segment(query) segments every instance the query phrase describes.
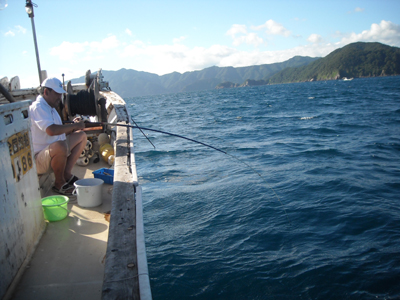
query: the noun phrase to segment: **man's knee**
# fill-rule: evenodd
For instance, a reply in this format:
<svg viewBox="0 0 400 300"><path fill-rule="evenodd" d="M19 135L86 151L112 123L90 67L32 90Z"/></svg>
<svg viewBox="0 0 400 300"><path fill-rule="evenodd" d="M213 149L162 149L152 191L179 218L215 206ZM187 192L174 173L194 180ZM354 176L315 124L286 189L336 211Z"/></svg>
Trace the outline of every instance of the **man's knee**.
<svg viewBox="0 0 400 300"><path fill-rule="evenodd" d="M87 136L85 132L83 131L76 131L78 132L74 132L73 134L75 137L79 142L80 143L85 143L86 145L87 137Z"/></svg>
<svg viewBox="0 0 400 300"><path fill-rule="evenodd" d="M80 132L80 133L82 137L82 141L86 144L87 140L87 134L83 131Z"/></svg>
<svg viewBox="0 0 400 300"><path fill-rule="evenodd" d="M49 148L50 148L51 157L54 157L55 155L59 155L59 154L67 156L68 154L68 146L66 142L67 141L59 141L52 143Z"/></svg>

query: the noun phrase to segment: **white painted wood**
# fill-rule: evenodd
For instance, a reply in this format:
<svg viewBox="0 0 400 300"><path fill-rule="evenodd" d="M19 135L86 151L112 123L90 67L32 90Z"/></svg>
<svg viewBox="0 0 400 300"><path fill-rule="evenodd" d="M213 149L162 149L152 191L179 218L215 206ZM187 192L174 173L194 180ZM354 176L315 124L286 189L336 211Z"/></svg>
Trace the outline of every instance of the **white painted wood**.
<svg viewBox="0 0 400 300"><path fill-rule="evenodd" d="M28 110L30 101L0 105L0 158L1 162L0 181L1 204L0 215L0 239L3 245L0 249L0 295L2 299L13 282L14 278L18 277L18 273L23 271L23 266L32 254L45 226L37 175L36 166L31 156L33 152L30 129L30 118L21 112Z"/></svg>
<svg viewBox="0 0 400 300"><path fill-rule="evenodd" d="M140 300L151 300L152 298L148 268L146 251L145 244L145 240L143 220L142 192L140 185L136 190L136 232L137 254L138 272L139 280Z"/></svg>
<svg viewBox="0 0 400 300"><path fill-rule="evenodd" d="M10 87L10 91L19 90L20 88L20 81L18 76L14 76L16 77L11 78L9 86Z"/></svg>

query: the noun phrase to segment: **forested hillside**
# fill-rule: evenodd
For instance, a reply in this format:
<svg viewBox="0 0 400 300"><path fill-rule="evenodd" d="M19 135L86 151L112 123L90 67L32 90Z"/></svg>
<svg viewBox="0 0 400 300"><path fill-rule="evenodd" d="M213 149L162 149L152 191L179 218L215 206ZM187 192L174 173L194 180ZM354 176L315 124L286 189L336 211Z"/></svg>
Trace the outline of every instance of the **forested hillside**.
<svg viewBox="0 0 400 300"><path fill-rule="evenodd" d="M334 51L327 56L302 67L288 68L274 75L267 79L267 83L280 83L299 82L317 80L330 80L344 78L368 77L394 75L400 75L400 48L392 47L378 43L367 43L357 42Z"/></svg>

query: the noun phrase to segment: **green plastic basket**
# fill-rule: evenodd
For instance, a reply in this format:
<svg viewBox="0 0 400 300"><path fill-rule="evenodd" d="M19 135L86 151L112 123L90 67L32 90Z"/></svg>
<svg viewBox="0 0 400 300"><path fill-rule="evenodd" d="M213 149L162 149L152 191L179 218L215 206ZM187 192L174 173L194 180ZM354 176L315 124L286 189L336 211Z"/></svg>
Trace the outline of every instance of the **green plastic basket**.
<svg viewBox="0 0 400 300"><path fill-rule="evenodd" d="M45 219L52 222L57 221L63 220L68 215L69 211L67 208L67 205L70 199L66 196L56 195L52 195L54 196L49 196L42 199L42 205L44 213Z"/></svg>

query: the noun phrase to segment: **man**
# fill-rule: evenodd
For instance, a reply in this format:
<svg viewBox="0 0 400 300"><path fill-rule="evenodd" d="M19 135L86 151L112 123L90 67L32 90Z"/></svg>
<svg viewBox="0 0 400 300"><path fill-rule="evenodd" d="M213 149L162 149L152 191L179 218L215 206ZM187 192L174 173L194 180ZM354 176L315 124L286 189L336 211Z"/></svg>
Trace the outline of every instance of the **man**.
<svg viewBox="0 0 400 300"><path fill-rule="evenodd" d="M52 190L60 194L71 196L74 189L73 183L79 179L72 174L72 169L84 148L86 144L87 138L86 133L81 129L85 128L83 121L63 125L59 114L56 109L60 105L61 95L66 92L63 88L60 80L56 78L47 78L41 85L41 93L29 108L31 119L31 127L34 151L38 174L43 174L52 169L55 176L55 182Z"/></svg>

